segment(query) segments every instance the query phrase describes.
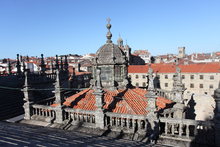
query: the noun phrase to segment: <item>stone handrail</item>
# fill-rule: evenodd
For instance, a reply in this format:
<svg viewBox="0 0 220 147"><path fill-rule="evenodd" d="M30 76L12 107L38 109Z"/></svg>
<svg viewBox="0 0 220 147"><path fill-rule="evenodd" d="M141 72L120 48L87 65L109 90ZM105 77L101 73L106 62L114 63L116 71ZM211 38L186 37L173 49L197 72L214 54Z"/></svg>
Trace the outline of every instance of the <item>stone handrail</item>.
<svg viewBox="0 0 220 147"><path fill-rule="evenodd" d="M208 144L214 142L214 133L213 135L214 129L214 123L211 121L200 121L187 119L183 119L165 118L160 118L160 130L161 136L163 136L168 137L172 139L179 138L189 140L195 140L196 142Z"/></svg>
<svg viewBox="0 0 220 147"><path fill-rule="evenodd" d="M55 97L49 97L51 98L44 99L36 102L36 104L44 105L51 106L49 105L53 104L54 100L55 102Z"/></svg>

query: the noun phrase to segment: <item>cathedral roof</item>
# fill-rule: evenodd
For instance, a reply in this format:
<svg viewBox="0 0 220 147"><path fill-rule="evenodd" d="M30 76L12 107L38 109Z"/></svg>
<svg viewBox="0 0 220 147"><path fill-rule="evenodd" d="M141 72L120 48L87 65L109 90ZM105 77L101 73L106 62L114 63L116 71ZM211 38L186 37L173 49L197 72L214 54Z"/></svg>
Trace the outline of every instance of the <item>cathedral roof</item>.
<svg viewBox="0 0 220 147"><path fill-rule="evenodd" d="M132 88L130 89L121 89L113 91L105 90L104 91L104 96L103 101L104 99L104 105L103 107L104 111L116 113L127 114L129 114L144 115L148 113L146 109L147 107L147 99L144 95L148 92L146 90L138 88ZM69 107L71 107L75 109L80 109L84 110L95 111L97 108L95 104L96 104L96 99L94 93L93 95L94 90L89 88L67 98L63 105L65 105ZM157 97L156 104L158 107L158 109L162 109L166 107L167 103L168 104L173 102L163 97Z"/></svg>
<svg viewBox="0 0 220 147"><path fill-rule="evenodd" d="M101 47L100 48L97 52L96 55L98 65L99 64L122 64L126 62L125 56L123 51L118 47L119 46L112 43L107 43L105 44Z"/></svg>

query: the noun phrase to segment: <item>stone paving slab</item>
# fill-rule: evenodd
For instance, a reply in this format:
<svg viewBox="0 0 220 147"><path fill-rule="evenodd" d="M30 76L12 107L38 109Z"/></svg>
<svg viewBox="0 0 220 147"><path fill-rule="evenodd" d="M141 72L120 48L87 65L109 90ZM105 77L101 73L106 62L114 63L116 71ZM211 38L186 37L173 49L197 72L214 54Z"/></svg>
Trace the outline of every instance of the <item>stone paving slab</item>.
<svg viewBox="0 0 220 147"><path fill-rule="evenodd" d="M146 143L133 141L124 139L117 139L103 136L91 135L89 134L63 130L52 128L42 127L30 125L14 123L0 122L0 146L33 146L46 147L55 147L60 146L64 147L66 146L93 147L118 147L127 146L131 147L146 146L162 146L160 145L147 145Z"/></svg>

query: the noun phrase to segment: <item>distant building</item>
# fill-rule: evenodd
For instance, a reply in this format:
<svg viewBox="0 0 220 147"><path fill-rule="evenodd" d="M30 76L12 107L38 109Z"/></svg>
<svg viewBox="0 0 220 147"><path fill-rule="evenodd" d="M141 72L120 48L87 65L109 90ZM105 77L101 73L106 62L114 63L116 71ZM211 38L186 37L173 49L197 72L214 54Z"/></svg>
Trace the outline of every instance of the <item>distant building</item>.
<svg viewBox="0 0 220 147"><path fill-rule="evenodd" d="M187 88L186 91L187 92L198 94L206 94L210 95L210 96L214 94L214 90L217 88L220 81L220 63L208 63L204 64L197 64L179 65L182 75L182 81L185 87ZM151 65L155 72L154 76L158 78L160 86L158 88L164 89L167 90L172 90L173 86L173 77L175 73L175 65L173 64L153 64ZM128 68L128 74L131 79L132 85L139 87L146 87L147 85L147 77L148 65L130 65Z"/></svg>
<svg viewBox="0 0 220 147"><path fill-rule="evenodd" d="M186 56L185 51L185 47L178 47L178 58L184 58Z"/></svg>
<svg viewBox="0 0 220 147"><path fill-rule="evenodd" d="M132 53L137 56L138 56L142 59L143 59L145 63L151 63L151 55L149 51L147 50L136 50Z"/></svg>

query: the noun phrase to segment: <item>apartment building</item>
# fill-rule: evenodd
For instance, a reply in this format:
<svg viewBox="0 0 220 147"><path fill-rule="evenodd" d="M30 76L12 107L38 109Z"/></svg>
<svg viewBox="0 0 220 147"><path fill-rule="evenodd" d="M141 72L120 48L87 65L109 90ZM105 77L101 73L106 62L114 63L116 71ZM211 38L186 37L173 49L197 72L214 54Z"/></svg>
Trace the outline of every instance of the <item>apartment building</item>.
<svg viewBox="0 0 220 147"><path fill-rule="evenodd" d="M179 65L182 75L182 81L188 93L201 94L213 95L215 89L219 87L218 86L220 79L220 63L200 63L202 64L197 64ZM155 86L159 88L168 90L172 90L173 86L173 76L176 71L175 67L177 66L174 64L152 64L151 67L153 68L154 72L155 81ZM146 87L147 85L148 80L147 75L149 65L130 65L128 68L128 75L131 79L131 82L133 86L140 87Z"/></svg>

